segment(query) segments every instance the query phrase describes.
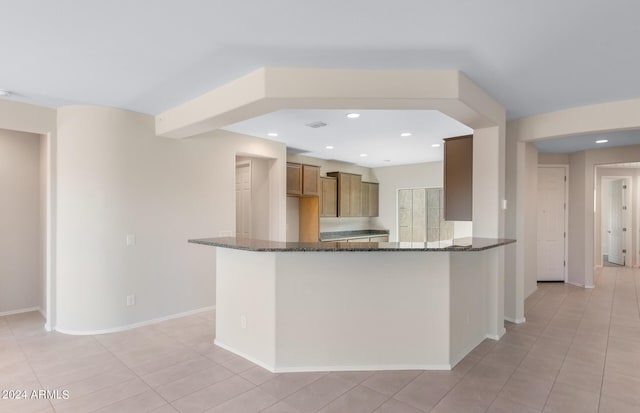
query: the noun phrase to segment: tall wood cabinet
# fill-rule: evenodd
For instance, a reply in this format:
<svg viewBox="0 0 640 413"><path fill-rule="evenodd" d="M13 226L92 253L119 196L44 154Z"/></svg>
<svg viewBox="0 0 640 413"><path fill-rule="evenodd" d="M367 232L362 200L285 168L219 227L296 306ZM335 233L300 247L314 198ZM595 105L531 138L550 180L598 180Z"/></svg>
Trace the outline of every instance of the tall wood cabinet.
<svg viewBox="0 0 640 413"><path fill-rule="evenodd" d="M444 139L444 219L447 221L472 221L473 157L473 135L456 137Z"/></svg>
<svg viewBox="0 0 640 413"><path fill-rule="evenodd" d="M320 217L337 217L337 178L331 177L320 177L321 186L320 209Z"/></svg>

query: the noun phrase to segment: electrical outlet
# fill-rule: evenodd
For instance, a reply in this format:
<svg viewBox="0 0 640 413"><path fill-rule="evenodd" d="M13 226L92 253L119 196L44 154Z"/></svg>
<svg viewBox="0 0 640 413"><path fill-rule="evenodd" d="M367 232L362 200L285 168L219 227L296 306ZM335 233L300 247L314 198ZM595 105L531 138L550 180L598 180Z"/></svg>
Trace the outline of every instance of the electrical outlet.
<svg viewBox="0 0 640 413"><path fill-rule="evenodd" d="M128 295L126 298L126 306L134 306L135 304L135 295Z"/></svg>
<svg viewBox="0 0 640 413"><path fill-rule="evenodd" d="M240 318L240 325L242 329L246 329L247 327L247 319L245 315L241 315Z"/></svg>

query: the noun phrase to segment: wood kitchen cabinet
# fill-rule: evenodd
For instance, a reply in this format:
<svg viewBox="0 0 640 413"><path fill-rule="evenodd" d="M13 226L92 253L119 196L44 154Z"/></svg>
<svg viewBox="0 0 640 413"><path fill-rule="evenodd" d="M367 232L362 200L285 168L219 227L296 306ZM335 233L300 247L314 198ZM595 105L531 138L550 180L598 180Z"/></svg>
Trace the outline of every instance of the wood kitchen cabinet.
<svg viewBox="0 0 640 413"><path fill-rule="evenodd" d="M321 192L320 183L320 167L311 165L302 165L302 194L306 196L319 196Z"/></svg>
<svg viewBox="0 0 640 413"><path fill-rule="evenodd" d="M337 178L331 177L321 177L320 180L321 184L320 215L322 217L337 217Z"/></svg>
<svg viewBox="0 0 640 413"><path fill-rule="evenodd" d="M294 163L287 163L287 195L300 196L320 196L320 167L311 165L306 165Z"/></svg>
<svg viewBox="0 0 640 413"><path fill-rule="evenodd" d="M473 169L473 135L456 137L444 139L444 220L449 221L472 221L472 191Z"/></svg>
<svg viewBox="0 0 640 413"><path fill-rule="evenodd" d="M338 172L331 172L326 174L337 179L337 204L338 206L337 217L356 217L361 216L361 208L362 202L361 198L362 194L362 186L361 175Z"/></svg>
<svg viewBox="0 0 640 413"><path fill-rule="evenodd" d="M293 163L287 163L287 195L302 195L302 165Z"/></svg>
<svg viewBox="0 0 640 413"><path fill-rule="evenodd" d="M361 210L362 216L367 217L375 217L379 215L379 184L375 183L367 182L362 182L361 205Z"/></svg>

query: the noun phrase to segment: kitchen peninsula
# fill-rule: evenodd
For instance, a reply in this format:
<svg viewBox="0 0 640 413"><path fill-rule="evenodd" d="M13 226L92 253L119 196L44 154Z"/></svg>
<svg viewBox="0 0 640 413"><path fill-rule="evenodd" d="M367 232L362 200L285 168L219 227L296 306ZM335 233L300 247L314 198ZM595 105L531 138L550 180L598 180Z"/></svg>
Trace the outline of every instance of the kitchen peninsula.
<svg viewBox="0 0 640 413"><path fill-rule="evenodd" d="M305 371L429 369L450 369L485 338L499 339L504 332L503 311L499 304L503 280L499 279L496 254L501 254L502 247L516 241L503 239L472 238L426 243L350 242L279 242L230 237L189 240L188 242L216 247L216 344L241 356L273 372Z"/></svg>

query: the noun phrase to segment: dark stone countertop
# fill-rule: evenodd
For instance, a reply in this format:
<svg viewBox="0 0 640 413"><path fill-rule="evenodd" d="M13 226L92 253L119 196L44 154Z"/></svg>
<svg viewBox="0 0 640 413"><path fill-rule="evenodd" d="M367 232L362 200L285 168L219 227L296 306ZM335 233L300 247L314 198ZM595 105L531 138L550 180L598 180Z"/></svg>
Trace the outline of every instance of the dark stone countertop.
<svg viewBox="0 0 640 413"><path fill-rule="evenodd" d="M263 252L329 252L333 251L342 252L379 251L383 252L396 251L414 251L437 252L458 251L463 252L472 251L481 251L517 242L515 240L507 239L477 238L463 238L454 240L453 244L449 241L432 242L428 243L384 242L379 243L369 242L287 242L260 240L248 238L221 237L217 238L191 239L188 242L197 244L250 251Z"/></svg>
<svg viewBox="0 0 640 413"><path fill-rule="evenodd" d="M362 238L376 236L389 236L389 230L366 229L368 230L354 230L344 231L324 232L320 232L320 241L330 241L334 240L347 239Z"/></svg>

